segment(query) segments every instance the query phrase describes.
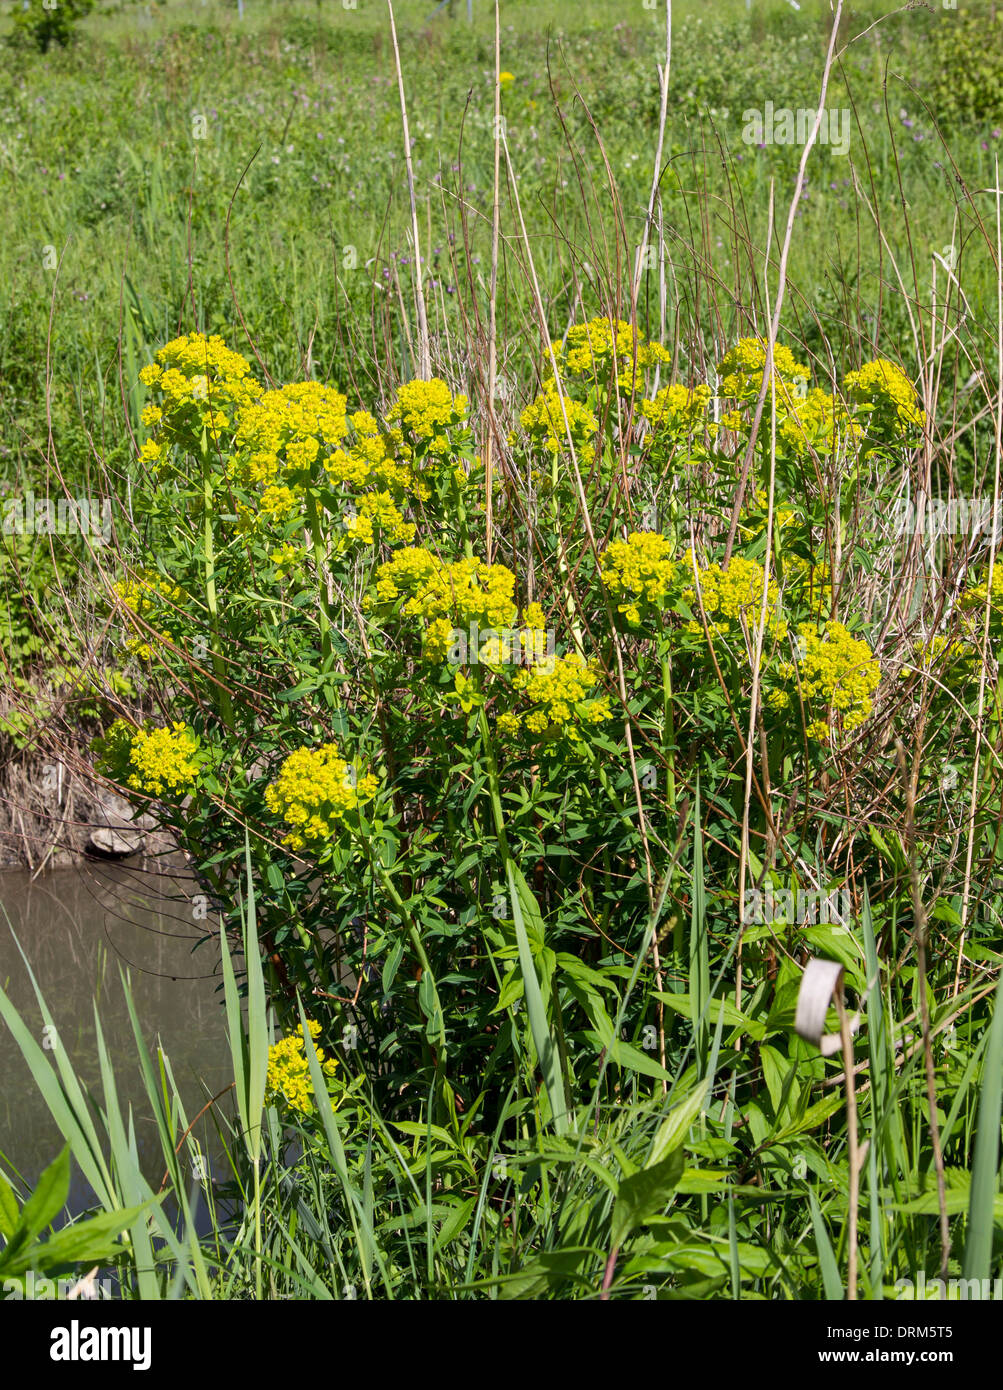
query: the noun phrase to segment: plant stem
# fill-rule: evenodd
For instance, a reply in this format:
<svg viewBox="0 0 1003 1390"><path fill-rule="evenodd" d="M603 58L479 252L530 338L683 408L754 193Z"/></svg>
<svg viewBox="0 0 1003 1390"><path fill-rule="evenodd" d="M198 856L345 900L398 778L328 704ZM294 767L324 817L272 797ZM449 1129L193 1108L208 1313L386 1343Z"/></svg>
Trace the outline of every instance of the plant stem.
<svg viewBox="0 0 1003 1390"><path fill-rule="evenodd" d="M848 1141L848 1254L847 1299L854 1302L857 1297L857 1280L859 1185L861 1159L858 1143L857 1116L852 1039L849 1020L843 995L842 977L840 977L835 999L840 1026L841 1042L844 1060Z"/></svg>

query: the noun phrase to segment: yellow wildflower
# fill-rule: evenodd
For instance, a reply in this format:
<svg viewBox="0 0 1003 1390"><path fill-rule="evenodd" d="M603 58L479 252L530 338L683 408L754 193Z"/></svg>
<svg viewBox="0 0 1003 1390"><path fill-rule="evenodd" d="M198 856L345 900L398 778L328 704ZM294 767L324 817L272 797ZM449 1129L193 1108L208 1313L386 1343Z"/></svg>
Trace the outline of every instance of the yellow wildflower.
<svg viewBox="0 0 1003 1390"><path fill-rule="evenodd" d="M265 1097L265 1104L283 1103L290 1109L308 1115L314 1110L312 1086L309 1065L302 1034L297 1031L269 1047ZM337 1058L327 1058L323 1049L316 1046L317 1057L324 1075L330 1077L338 1065ZM308 1020L307 1026L315 1045L321 1030L316 1020Z"/></svg>
<svg viewBox="0 0 1003 1390"><path fill-rule="evenodd" d="M358 808L375 798L379 782L373 774L359 775L356 767L343 759L333 742L314 749L301 748L288 755L282 764L277 779L265 789L265 803L273 813L282 817L290 830L282 842L297 851L309 845L324 845Z"/></svg>
<svg viewBox="0 0 1003 1390"><path fill-rule="evenodd" d="M695 611L701 604L707 616L710 633L730 633L732 623L745 624L750 631L757 625L762 607L765 571L759 563L741 556L733 556L726 570L716 563L699 570L691 553L686 559L694 578L694 584L683 591L683 597ZM779 612L777 584L771 577L767 591L767 631L779 640L786 635L787 623ZM702 636L704 630L701 622L695 621L689 625L689 631Z"/></svg>
<svg viewBox="0 0 1003 1390"><path fill-rule="evenodd" d="M834 731L834 721L837 717L847 733L862 724L870 714L873 706L872 696L880 681L880 667L866 641L853 637L843 625L833 621L820 630L813 623L801 623L798 629L799 637L796 645L801 697L806 701L822 701L828 713L825 719L817 717L808 725L808 736L827 742Z"/></svg>
<svg viewBox="0 0 1003 1390"><path fill-rule="evenodd" d="M900 367L884 358L865 363L858 371L849 372L844 381L844 389L849 400L868 416L870 429L883 428L893 436L900 437L922 428L926 422L925 412L920 409L918 396L908 377Z"/></svg>
<svg viewBox="0 0 1003 1390"><path fill-rule="evenodd" d="M601 558L601 580L612 598L619 599L617 609L632 626L641 622L643 608L647 614L664 608L676 569L670 541L661 533L634 531L625 539L614 540Z"/></svg>
<svg viewBox="0 0 1003 1390"><path fill-rule="evenodd" d="M721 378L721 395L741 399L757 396L762 384L768 345L762 338L743 338L727 353L718 366L718 372ZM799 379L808 380L808 369L797 362L789 348L778 343L774 345L774 370L779 383Z"/></svg>
<svg viewBox="0 0 1003 1390"><path fill-rule="evenodd" d="M568 395L559 393L552 377L543 382L543 388L532 403L521 412L520 423L533 442L555 457L568 449L569 432L577 457L587 463L594 458L594 437L598 430L598 421L590 408Z"/></svg>

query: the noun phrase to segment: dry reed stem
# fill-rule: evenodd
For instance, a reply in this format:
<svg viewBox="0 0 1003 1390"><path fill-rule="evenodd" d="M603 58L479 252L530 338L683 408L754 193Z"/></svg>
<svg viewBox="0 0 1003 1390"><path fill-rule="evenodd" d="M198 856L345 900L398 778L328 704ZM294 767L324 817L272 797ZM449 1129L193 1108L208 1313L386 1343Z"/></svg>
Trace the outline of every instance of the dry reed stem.
<svg viewBox="0 0 1003 1390"><path fill-rule="evenodd" d="M405 160L412 227L414 273L413 278L418 325L418 376L427 382L431 377L431 365L428 326L422 279L422 266L410 137L399 47L393 11L392 0L387 0L398 84L404 144Z"/></svg>

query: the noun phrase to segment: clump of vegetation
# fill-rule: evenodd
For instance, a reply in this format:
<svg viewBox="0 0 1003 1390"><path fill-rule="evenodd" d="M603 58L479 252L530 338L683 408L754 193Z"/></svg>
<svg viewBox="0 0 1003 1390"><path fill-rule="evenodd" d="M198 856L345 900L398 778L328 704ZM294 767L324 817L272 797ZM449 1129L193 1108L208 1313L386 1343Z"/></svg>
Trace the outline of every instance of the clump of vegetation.
<svg viewBox="0 0 1003 1390"><path fill-rule="evenodd" d="M1003 1012L995 1008L1003 895L994 887L1003 803L999 568L981 514L999 503L997 311L1000 272L990 220L947 178L955 153L879 100L871 29L837 79L864 88L861 166L819 145L798 177L799 149L746 143L739 112L703 111L727 156L704 157L690 88L669 111L659 167L635 151L638 123L661 110L655 85L604 133L572 79L575 56L642 51L646 22L602 41L584 24L545 76L519 76L533 46L515 38L502 80L473 94L455 170L423 163L442 135L429 106L410 98L414 204L399 191L399 134L376 96L341 152L307 95L233 194L244 98L184 117L185 214L168 193L181 160L151 152L138 221L158 271L120 288L120 439L76 432L84 392L59 396L50 450L120 500L114 542L84 563L88 670L102 673L94 767L177 837L215 922L234 1058L232 1184L208 1193L233 1205L185 1247L154 1210L135 1218L119 1258L139 1295L419 1296L883 1298L918 1270L988 1277L993 1256ZM106 1209L147 1197L107 1077L101 1142L76 1121L74 1153ZM178 1209L188 1202L177 1151L193 1143L149 1067L137 1022L137 1043ZM103 152L108 184L92 225L114 224L133 184L112 143ZM335 274L311 217L355 202ZM968 171L986 164L976 111L953 111ZM804 982L822 964L830 985L814 1028L798 1016ZM70 1074L35 1051L30 1056L44 1094ZM495 185L495 97L509 132ZM26 373L9 417L13 431L34 388ZM817 30L802 29L790 51L817 54ZM858 181L862 165L902 215ZM289 45L307 84L308 44ZM818 91L817 58L795 71Z"/></svg>
<svg viewBox="0 0 1003 1390"><path fill-rule="evenodd" d="M13 27L12 37L15 44L29 45L46 54L55 43L64 48L76 37L76 27L80 20L92 11L95 0L30 0L28 5L15 7L12 17Z"/></svg>

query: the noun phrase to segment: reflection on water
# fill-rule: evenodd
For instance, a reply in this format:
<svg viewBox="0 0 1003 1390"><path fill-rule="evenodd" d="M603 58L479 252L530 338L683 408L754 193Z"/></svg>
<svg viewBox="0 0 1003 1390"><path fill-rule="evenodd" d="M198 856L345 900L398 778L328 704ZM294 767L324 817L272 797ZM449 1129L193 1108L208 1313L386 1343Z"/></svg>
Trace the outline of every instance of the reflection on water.
<svg viewBox="0 0 1003 1390"><path fill-rule="evenodd" d="M170 1061L189 1119L232 1078L226 1042L218 947L210 942L191 952L211 924L193 920L191 880L102 863L84 863L78 868L53 872L32 883L27 872L0 873L0 984L40 1042L45 1042L42 1019L25 966L10 929L14 930L41 989L63 1045L83 1083L101 1097L93 1008L95 998L126 1121L131 1106L146 1179L158 1188L165 1166L137 1063L135 1042L120 982L120 968L129 973L137 1014L153 1059L158 1041ZM0 1158L32 1184L64 1143L10 1033L0 1020ZM69 1206L74 1215L93 1199L75 1166ZM214 1127L208 1114L194 1130L211 1157L217 1149Z"/></svg>

